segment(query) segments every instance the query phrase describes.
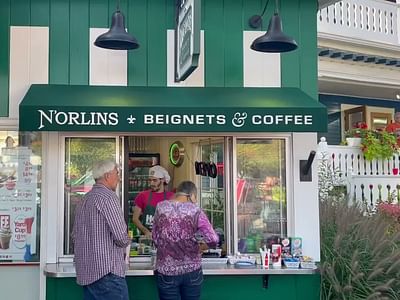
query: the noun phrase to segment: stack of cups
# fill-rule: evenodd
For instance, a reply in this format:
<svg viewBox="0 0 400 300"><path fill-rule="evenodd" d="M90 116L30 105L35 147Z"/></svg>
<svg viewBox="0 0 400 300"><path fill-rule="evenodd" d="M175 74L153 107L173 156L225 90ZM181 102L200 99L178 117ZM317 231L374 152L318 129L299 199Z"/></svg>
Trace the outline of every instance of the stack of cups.
<svg viewBox="0 0 400 300"><path fill-rule="evenodd" d="M282 249L280 244L272 244L272 248L271 255L272 264L273 268L281 268L282 264L281 258L282 254Z"/></svg>

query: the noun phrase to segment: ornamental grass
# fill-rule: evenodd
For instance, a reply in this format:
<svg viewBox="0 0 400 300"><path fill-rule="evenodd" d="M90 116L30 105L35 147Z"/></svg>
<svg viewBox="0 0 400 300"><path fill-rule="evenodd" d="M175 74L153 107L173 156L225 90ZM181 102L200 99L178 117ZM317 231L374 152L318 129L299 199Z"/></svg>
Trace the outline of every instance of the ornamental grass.
<svg viewBox="0 0 400 300"><path fill-rule="evenodd" d="M336 197L329 197L324 201L320 201L321 263L321 273L322 277L321 288L321 300L345 300L400 299L400 232L391 230L394 222L399 222L394 218L389 218L378 210L374 215L366 215L358 204L350 204L346 201L337 201Z"/></svg>

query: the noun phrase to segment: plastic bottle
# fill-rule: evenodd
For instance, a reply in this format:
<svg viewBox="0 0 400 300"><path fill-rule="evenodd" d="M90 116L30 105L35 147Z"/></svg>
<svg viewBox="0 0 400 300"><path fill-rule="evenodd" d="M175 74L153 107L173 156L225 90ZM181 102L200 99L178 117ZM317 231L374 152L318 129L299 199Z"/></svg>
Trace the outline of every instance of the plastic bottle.
<svg viewBox="0 0 400 300"><path fill-rule="evenodd" d="M128 224L128 234L131 239L133 239L139 235L137 226L133 223L132 219L130 217Z"/></svg>
<svg viewBox="0 0 400 300"><path fill-rule="evenodd" d="M269 268L270 256L270 249L267 249L265 244L262 250L262 248L259 249L261 257L262 266L264 269L268 269Z"/></svg>
<svg viewBox="0 0 400 300"><path fill-rule="evenodd" d="M133 227L134 225L131 219L131 217L128 222L128 235L130 239L133 239L134 235L134 229Z"/></svg>

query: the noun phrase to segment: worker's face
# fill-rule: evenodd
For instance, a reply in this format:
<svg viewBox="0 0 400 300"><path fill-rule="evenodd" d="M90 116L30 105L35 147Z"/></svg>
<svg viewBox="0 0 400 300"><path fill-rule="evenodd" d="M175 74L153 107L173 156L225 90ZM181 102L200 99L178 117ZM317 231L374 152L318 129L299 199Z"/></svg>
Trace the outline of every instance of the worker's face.
<svg viewBox="0 0 400 300"><path fill-rule="evenodd" d="M395 116L395 121L396 123L400 123L400 113L396 113Z"/></svg>
<svg viewBox="0 0 400 300"><path fill-rule="evenodd" d="M150 187L151 191L154 192L160 192L164 191L163 184L164 183L163 179L158 178L154 177L150 177L149 179Z"/></svg>

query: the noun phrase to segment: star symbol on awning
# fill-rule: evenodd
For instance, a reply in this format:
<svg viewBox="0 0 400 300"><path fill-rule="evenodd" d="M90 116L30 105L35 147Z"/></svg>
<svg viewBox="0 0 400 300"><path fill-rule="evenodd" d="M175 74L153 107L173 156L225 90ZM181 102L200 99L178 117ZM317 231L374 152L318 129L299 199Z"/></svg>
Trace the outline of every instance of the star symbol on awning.
<svg viewBox="0 0 400 300"><path fill-rule="evenodd" d="M136 118L134 116L131 115L127 118L128 124L135 124Z"/></svg>

